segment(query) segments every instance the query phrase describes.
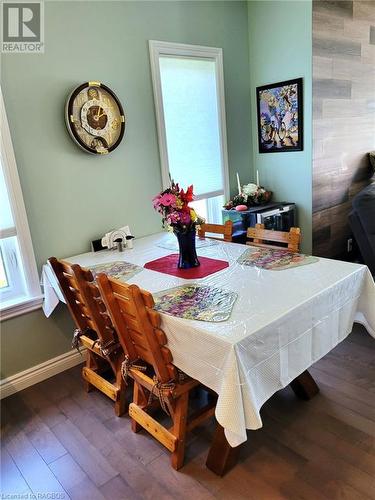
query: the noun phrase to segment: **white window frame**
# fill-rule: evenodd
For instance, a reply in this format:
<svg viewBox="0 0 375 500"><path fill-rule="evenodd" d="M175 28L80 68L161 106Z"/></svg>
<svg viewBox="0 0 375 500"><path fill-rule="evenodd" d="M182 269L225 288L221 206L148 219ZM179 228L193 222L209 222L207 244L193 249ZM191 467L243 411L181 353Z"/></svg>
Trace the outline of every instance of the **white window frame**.
<svg viewBox="0 0 375 500"><path fill-rule="evenodd" d="M151 71L154 95L154 99L157 127L163 189L166 189L170 184L170 180L168 155L165 122L161 83L159 60L160 56L177 56L198 59L207 59L215 62L216 74L218 108L219 114L219 131L221 150L221 160L223 180L223 191L220 190L196 196L196 200L207 199L217 196L223 195L226 200L229 196L229 184L228 161L225 105L224 71L223 70L223 52L221 48L203 46L150 40L149 45Z"/></svg>
<svg viewBox="0 0 375 500"><path fill-rule="evenodd" d="M22 266L25 278L25 290L26 294L19 298L9 302L0 303L0 320L4 320L36 309L41 307L43 298L33 249L31 236L28 224L26 211L23 198L12 141L2 93L0 86L0 119L1 149L2 165L15 227L0 231L0 237L1 239L11 236L17 236Z"/></svg>

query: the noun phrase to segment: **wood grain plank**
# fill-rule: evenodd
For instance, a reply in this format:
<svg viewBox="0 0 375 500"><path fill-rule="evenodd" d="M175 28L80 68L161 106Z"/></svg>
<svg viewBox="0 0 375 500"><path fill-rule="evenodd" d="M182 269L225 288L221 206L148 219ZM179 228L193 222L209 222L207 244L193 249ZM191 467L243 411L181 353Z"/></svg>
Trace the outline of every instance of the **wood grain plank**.
<svg viewBox="0 0 375 500"><path fill-rule="evenodd" d="M121 476L117 476L100 487L100 491L106 499L111 500L118 498L119 499L128 499L137 500L142 499L126 482Z"/></svg>
<svg viewBox="0 0 375 500"><path fill-rule="evenodd" d="M107 461L123 478L132 489L146 498L163 498L171 500L171 496L161 482L147 470L144 464L150 462L163 452L163 448L146 433L137 435L131 432L129 419L113 417L112 407L108 408L106 425L101 421L101 417L93 411L87 411L69 397L60 402L59 406L90 443L104 456Z"/></svg>
<svg viewBox="0 0 375 500"><path fill-rule="evenodd" d="M152 472L153 475L162 479L163 483L172 495L177 498L186 499L197 498L207 500L214 498L212 494L202 485L189 476L182 473L173 469L170 464L170 458L167 454L163 453L160 456L147 465L147 469Z"/></svg>
<svg viewBox="0 0 375 500"><path fill-rule="evenodd" d="M4 498L8 495L19 495L19 499L24 495L26 496L32 493L28 485L22 475L20 471L15 464L12 458L4 447L1 448L0 471L0 491Z"/></svg>
<svg viewBox="0 0 375 500"><path fill-rule="evenodd" d="M73 423L68 420L53 427L53 432L63 445L67 449L74 459L86 473L96 486L101 486L118 474L118 473L76 427Z"/></svg>
<svg viewBox="0 0 375 500"><path fill-rule="evenodd" d="M357 365L343 367L342 363L335 355L327 354L319 363L319 370L335 376L343 381L349 382L355 384L364 389L371 391L375 389L375 367L368 367L365 371L360 367L355 366Z"/></svg>
<svg viewBox="0 0 375 500"><path fill-rule="evenodd" d="M82 482L73 486L69 491L70 497L71 495L72 500L105 500L105 498L101 492L89 478L85 478Z"/></svg>
<svg viewBox="0 0 375 500"><path fill-rule="evenodd" d="M66 416L62 414L54 403L48 399L44 390L44 385L38 384L22 391L22 399L27 407L34 411L47 426L51 428L53 426L66 420Z"/></svg>
<svg viewBox="0 0 375 500"><path fill-rule="evenodd" d="M375 468L375 452L374 421L370 418L374 407L364 400L366 394L373 397L375 381L375 343L362 328L357 325L351 335L327 356L316 363L314 375L319 382L321 392L309 402L300 402L289 387L275 394L262 408L263 429L248 432L248 440L240 451L240 462L225 476L219 479L204 466L214 429L213 423L197 428L188 436L186 465L178 472L171 470L169 453L146 433L136 435L131 432L129 418L114 418L111 402L100 393L86 394L82 389L79 369L73 368L59 377L59 383L70 385L70 390L62 390L53 402L41 383L26 399L21 392L17 398L8 398L2 402L2 431L5 435L4 444L10 443L26 427L25 441L18 440L16 444L17 453L28 456L27 451L30 447L51 474L52 481L58 481L66 493L64 498L96 500L139 497L151 500L200 499L220 498L224 500L326 499L367 500L374 486ZM99 486L95 484L54 431L56 426L68 423L76 429L73 434L68 426L63 432L65 439L73 440L94 462L99 457L96 467L100 467L103 459L114 471L114 475ZM45 429L48 423L67 453L46 465L30 442L29 435ZM6 447L5 452L13 464L6 475L14 491L23 491L28 485ZM22 462L26 475L42 477L31 459ZM354 390L357 385L360 390L357 395ZM87 441L92 448L87 452ZM3 471L7 463L3 460Z"/></svg>
<svg viewBox="0 0 375 500"><path fill-rule="evenodd" d="M49 464L49 467L64 487L64 488L68 493L72 500L103 500L105 498L101 492L88 477L78 464L74 460L69 453ZM120 498L115 496L112 498Z"/></svg>
<svg viewBox="0 0 375 500"><path fill-rule="evenodd" d="M368 409L365 414L371 418L375 418L375 398L371 397L374 395L367 390L362 388L356 384L349 382L345 382L347 383L341 385L340 392L353 399L359 402L363 403L363 405L367 405ZM321 370L317 367L312 367L311 372L313 373L317 380L337 390L337 388L340 384L340 378L332 374L328 374Z"/></svg>
<svg viewBox="0 0 375 500"><path fill-rule="evenodd" d="M354 9L353 1L349 0L316 0L313 5L314 7L314 12L322 13L326 15L327 17L331 16L338 17L352 18Z"/></svg>
<svg viewBox="0 0 375 500"><path fill-rule="evenodd" d="M45 494L53 492L65 495L63 498L69 498L67 493L48 467L47 465L35 449L25 434L21 431L6 443L7 450L12 457L15 463L22 474L33 493Z"/></svg>
<svg viewBox="0 0 375 500"><path fill-rule="evenodd" d="M348 220L352 198L370 182L369 164L366 153L374 148L373 135L375 119L371 103L375 102L375 46L373 42L373 31L375 24L375 1L365 1L343 2L313 0L313 109L316 110L313 115L313 253L324 257L352 259L356 257L347 252L347 241L352 235ZM329 220L324 226L329 235L325 241L322 238L320 220L315 214L322 214L329 209ZM323 168L333 159L336 164L334 169ZM334 184L331 178L327 179L329 173L334 175ZM340 86L339 80L346 82Z"/></svg>
<svg viewBox="0 0 375 500"><path fill-rule="evenodd" d="M330 480L346 483L365 498L368 498L368 492L375 491L375 478L344 461L341 457L325 450L318 445L306 438L304 434L297 433L279 424L277 421L273 420L271 425L268 426L266 430L271 437L281 442L306 458L318 469L322 481L325 475Z"/></svg>
<svg viewBox="0 0 375 500"><path fill-rule="evenodd" d="M63 456L50 463L49 467L53 473L59 481L68 492L73 487L80 484L87 476L78 464L77 464L69 453L68 453Z"/></svg>
<svg viewBox="0 0 375 500"><path fill-rule="evenodd" d="M361 56L361 43L356 41L352 42L351 40L341 39L335 39L321 36L315 33L314 32L313 39L313 54L317 56L324 57L336 57L343 58L351 60L359 60Z"/></svg>
<svg viewBox="0 0 375 500"><path fill-rule="evenodd" d="M345 414L345 408L335 402L329 401L322 393L309 402L306 408L294 405L290 398L284 398L285 394L278 394L272 401L272 405L266 406L264 408L265 413L271 415L273 419L276 419L283 424L297 426L302 423L302 429L308 425L318 425L323 429L333 434L342 440L368 453L372 453L375 448L375 439L363 429L359 427L358 421L348 423L340 418Z"/></svg>
<svg viewBox="0 0 375 500"><path fill-rule="evenodd" d="M370 44L375 45L375 26L370 26L370 33L369 38Z"/></svg>
<svg viewBox="0 0 375 500"><path fill-rule="evenodd" d="M353 18L355 19L364 20L373 24L375 24L375 13L374 4L373 0L356 0L353 5Z"/></svg>
<svg viewBox="0 0 375 500"><path fill-rule="evenodd" d="M351 95L352 83L350 80L344 80L324 78L315 78L313 81L313 98L343 99L350 99Z"/></svg>

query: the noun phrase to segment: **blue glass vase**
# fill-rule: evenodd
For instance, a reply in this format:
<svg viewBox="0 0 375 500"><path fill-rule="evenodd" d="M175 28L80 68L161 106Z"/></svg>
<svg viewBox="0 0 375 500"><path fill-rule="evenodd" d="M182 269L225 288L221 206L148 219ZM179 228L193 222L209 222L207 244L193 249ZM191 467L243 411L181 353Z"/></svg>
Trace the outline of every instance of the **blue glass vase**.
<svg viewBox="0 0 375 500"><path fill-rule="evenodd" d="M200 266L196 251L196 232L195 227L188 230L182 231L174 228L174 233L177 237L179 248L179 253L178 268L183 269L188 269Z"/></svg>

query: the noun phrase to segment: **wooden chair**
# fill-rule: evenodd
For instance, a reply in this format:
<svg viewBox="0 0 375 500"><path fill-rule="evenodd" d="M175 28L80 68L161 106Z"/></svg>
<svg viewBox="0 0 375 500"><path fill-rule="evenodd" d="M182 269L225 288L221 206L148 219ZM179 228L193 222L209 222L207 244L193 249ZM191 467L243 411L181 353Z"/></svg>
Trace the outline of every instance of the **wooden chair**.
<svg viewBox="0 0 375 500"><path fill-rule="evenodd" d="M117 336L100 295L99 289L94 281L91 271L80 267L79 265L57 260L53 256L49 262L55 273L66 301L68 308L75 323L76 327L72 345L78 348L79 343L87 349L86 365L82 368L82 374L86 391L89 392L93 386L102 392L115 402L115 414L120 417L126 410L126 402L125 393L126 385L121 375L121 367L125 354ZM113 382L108 381L103 375L107 371L112 371Z"/></svg>
<svg viewBox="0 0 375 500"><path fill-rule="evenodd" d="M212 236L206 236L209 238L214 239L223 240L227 242L232 242L233 227L233 223L230 219L222 225L218 224L212 224L206 223L199 226L198 233L199 238L205 238L207 233L221 234L225 238L216 238Z"/></svg>
<svg viewBox="0 0 375 500"><path fill-rule="evenodd" d="M160 327L161 318L158 312L153 309L154 303L152 295L135 285L129 285L99 273L97 279L98 285L109 314L120 338L126 346L126 359L124 363L124 376L130 375L134 380L133 402L129 405L129 414L132 419L132 430L137 433L143 427L172 453L171 460L172 466L177 470L183 466L186 433L194 428L210 417L214 415L215 403L208 404L198 410L187 421L189 396L190 391L199 385L198 381L190 378L180 372L173 364L172 354L166 345L167 341L166 335ZM169 429L162 425L149 414L157 402L170 416L173 424Z"/></svg>
<svg viewBox="0 0 375 500"><path fill-rule="evenodd" d="M276 246L283 246L293 252L299 252L299 248L301 239L301 230L297 227L292 227L289 232L277 231L264 229L264 224L256 224L255 228L250 226L247 230L247 238L252 239L252 241L246 243L249 245L269 248L273 248ZM268 243L270 242L275 242L275 244Z"/></svg>

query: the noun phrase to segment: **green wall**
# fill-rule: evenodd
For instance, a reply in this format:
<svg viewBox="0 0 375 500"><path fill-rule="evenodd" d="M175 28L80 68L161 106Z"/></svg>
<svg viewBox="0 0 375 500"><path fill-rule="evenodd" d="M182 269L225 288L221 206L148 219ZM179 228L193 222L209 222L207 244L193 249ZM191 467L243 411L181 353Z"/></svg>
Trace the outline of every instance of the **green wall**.
<svg viewBox="0 0 375 500"><path fill-rule="evenodd" d="M151 198L161 185L160 169L148 51L148 40L152 39L223 47L229 160L231 185L235 188L235 172L239 172L244 182L250 180L251 146L247 2L133 2L125 1L73 2L45 1L45 55L2 55L2 85L35 252L39 268L52 255L63 257L87 251L89 241L111 228L128 223L137 237L160 230L160 220L151 209ZM84 153L72 142L65 129L63 114L65 99L72 88L88 80L100 80L114 89L124 106L127 117L126 135L120 147L107 157L95 157ZM68 351L73 327L63 306L48 319L39 311L3 322L1 335L2 377L8 376Z"/></svg>
<svg viewBox="0 0 375 500"><path fill-rule="evenodd" d="M257 169L259 170L261 184L274 192L274 200L296 202L298 206L298 224L302 229L303 237L302 250L311 253L312 227L312 4L311 0L293 1L248 1L248 10L250 66L252 132L253 142L253 180ZM257 142L256 87L285 80L291 79L297 77L304 77L304 151L299 152L259 154Z"/></svg>

